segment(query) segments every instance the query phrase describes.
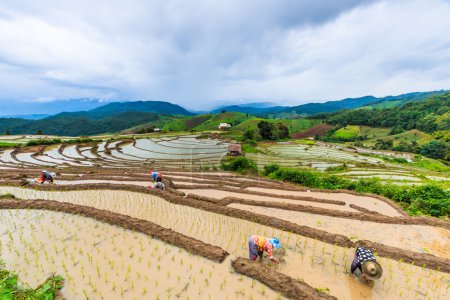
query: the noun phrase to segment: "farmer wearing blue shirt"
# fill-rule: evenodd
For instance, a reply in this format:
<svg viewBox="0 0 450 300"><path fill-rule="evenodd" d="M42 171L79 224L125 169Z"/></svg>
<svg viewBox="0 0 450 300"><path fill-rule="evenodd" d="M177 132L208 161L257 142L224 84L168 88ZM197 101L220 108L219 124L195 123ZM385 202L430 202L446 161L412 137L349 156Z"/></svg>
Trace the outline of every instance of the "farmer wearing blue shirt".
<svg viewBox="0 0 450 300"><path fill-rule="evenodd" d="M162 181L162 177L160 173L156 171L154 171L152 170L150 174L153 180L157 182L161 182Z"/></svg>

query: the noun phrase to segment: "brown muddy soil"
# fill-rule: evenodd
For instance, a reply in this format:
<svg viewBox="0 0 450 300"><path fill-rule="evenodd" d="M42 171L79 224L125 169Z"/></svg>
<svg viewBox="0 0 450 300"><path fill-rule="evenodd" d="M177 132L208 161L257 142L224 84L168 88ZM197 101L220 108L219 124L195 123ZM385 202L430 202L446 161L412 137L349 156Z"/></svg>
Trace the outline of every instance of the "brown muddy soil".
<svg viewBox="0 0 450 300"><path fill-rule="evenodd" d="M229 207L223 206L215 203L189 198L185 198L178 195L157 190L150 190L142 187L130 186L123 186L107 184L95 184L83 186L83 189L95 189L124 190L152 194L160 197L171 203L187 206L224 215L257 223L304 236L322 241L327 243L349 248L354 248L357 244L345 236L331 233L313 228L296 224L291 222L275 218L267 218L267 216ZM429 254L424 254L416 253L409 251L380 244L376 244L377 250L379 256L388 257L399 260L404 260L405 258L411 257L408 261L413 261L417 265L425 265L426 268L439 269L444 272L450 272L450 260L443 259ZM67 186L48 186L39 186L38 190L57 190L61 191L78 190L78 188ZM415 224L414 220L425 222L430 219L411 219ZM433 225L431 224L420 224L423 225Z"/></svg>
<svg viewBox="0 0 450 300"><path fill-rule="evenodd" d="M247 193L239 191L232 189L223 188L207 189L203 187L201 189L197 189L181 190L182 192L204 196L212 198L223 199L232 197L232 198L249 200L261 202L280 203L288 203L293 205L312 206L323 209L330 210L339 210L346 211L357 212L357 211L347 206L341 205L340 203L336 205L335 203L325 203L318 201L306 201L297 199L285 198L279 198L273 195L269 196L264 196L251 193Z"/></svg>
<svg viewBox="0 0 450 300"><path fill-rule="evenodd" d="M254 262L241 257L232 261L232 265L236 272L255 279L268 286L272 289L279 292L290 299L321 299L326 300L337 299L337 298L315 289L302 281L294 279L291 277L267 267L258 262Z"/></svg>
<svg viewBox="0 0 450 300"><path fill-rule="evenodd" d="M293 139L301 139L309 137L315 137L316 135L321 136L323 136L326 132L332 128L333 128L333 126L324 124L320 124L310 128L304 131L298 132L293 133L292 136Z"/></svg>
<svg viewBox="0 0 450 300"><path fill-rule="evenodd" d="M111 212L90 207L48 200L34 200L2 199L0 202L0 209L40 209L67 213L79 215L92 218L96 220L146 234L154 238L156 238L175 246L186 249L188 251L193 253L218 262L222 262L230 254L218 247L207 244L201 241L162 227L151 222Z"/></svg>

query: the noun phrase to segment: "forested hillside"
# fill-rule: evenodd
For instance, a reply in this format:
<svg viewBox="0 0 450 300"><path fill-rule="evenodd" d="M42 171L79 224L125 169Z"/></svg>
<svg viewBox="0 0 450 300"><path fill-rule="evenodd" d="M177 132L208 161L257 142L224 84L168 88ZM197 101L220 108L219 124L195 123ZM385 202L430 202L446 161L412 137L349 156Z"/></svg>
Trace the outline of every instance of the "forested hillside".
<svg viewBox="0 0 450 300"><path fill-rule="evenodd" d="M118 113L101 118L92 118L78 115L64 114L40 120L6 119L0 119L0 132L10 134L48 134L55 135L76 136L97 134L111 132L115 132L141 124L153 121L158 120L158 115L154 113L140 112L125 112Z"/></svg>
<svg viewBox="0 0 450 300"><path fill-rule="evenodd" d="M65 112L42 119L38 120L28 120L16 118L0 118L0 133L9 134L42 134L63 135L76 136L115 132L139 125L144 124L158 120L160 116L167 115L193 115L180 106L172 103L160 101L136 101L134 102L114 102L88 111L70 112Z"/></svg>
<svg viewBox="0 0 450 300"><path fill-rule="evenodd" d="M327 114L319 114L309 117L313 119L322 119L326 124L336 125L333 129L329 130L322 139L326 141L345 142L353 141L358 145L368 144L377 149L393 150L418 153L428 157L450 162L450 93L448 92L442 95L435 95L430 97L423 101L417 102L410 102L398 107L379 109L358 109L348 110ZM388 136L370 139L373 134L362 134L357 132L361 129L352 125L360 125L378 128L389 128L390 131Z"/></svg>
<svg viewBox="0 0 450 300"><path fill-rule="evenodd" d="M450 130L450 93L448 92L442 95L432 96L423 101L417 102L410 102L403 105L404 106L383 109L363 110L364 109L342 111L329 114L320 114L310 117L315 118L324 119L326 123L334 125L363 125L375 127L392 127L394 131L400 132L415 129L429 133L441 130Z"/></svg>

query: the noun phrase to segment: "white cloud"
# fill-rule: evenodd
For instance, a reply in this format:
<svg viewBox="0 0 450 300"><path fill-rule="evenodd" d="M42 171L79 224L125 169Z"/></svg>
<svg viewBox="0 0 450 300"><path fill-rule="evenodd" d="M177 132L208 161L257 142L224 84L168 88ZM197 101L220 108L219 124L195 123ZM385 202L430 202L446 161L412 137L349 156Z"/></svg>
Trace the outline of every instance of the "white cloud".
<svg viewBox="0 0 450 300"><path fill-rule="evenodd" d="M84 97L107 99L149 99L168 100L196 109L214 106L214 100L233 99L260 99L294 105L313 100L325 100L370 94L381 96L412 91L450 88L450 12L450 2L445 0L348 1L224 1L57 1L33 2L17 1L3 1L0 5L0 100L60 99Z"/></svg>

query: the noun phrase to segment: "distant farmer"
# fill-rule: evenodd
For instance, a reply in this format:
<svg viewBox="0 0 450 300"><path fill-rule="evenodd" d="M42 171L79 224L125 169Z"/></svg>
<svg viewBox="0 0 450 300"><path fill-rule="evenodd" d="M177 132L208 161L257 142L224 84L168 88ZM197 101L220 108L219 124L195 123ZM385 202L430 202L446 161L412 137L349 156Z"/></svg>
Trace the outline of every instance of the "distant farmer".
<svg viewBox="0 0 450 300"><path fill-rule="evenodd" d="M149 187L152 189L156 189L165 190L165 186L164 183L160 182L156 182Z"/></svg>
<svg viewBox="0 0 450 300"><path fill-rule="evenodd" d="M162 177L160 173L156 171L154 171L152 170L150 174L153 180L157 182L162 182Z"/></svg>
<svg viewBox="0 0 450 300"><path fill-rule="evenodd" d="M42 172L41 170L40 176L37 181L42 184L46 182L51 183L53 183L53 180L56 176L56 174L52 172L49 172L45 170L43 170Z"/></svg>
<svg viewBox="0 0 450 300"><path fill-rule="evenodd" d="M278 238L272 237L274 238L268 238L261 236L256 235L252 235L249 239L249 256L250 260L255 261L259 256L262 261L264 251L266 252L272 262L279 263L277 259L273 257L273 248L277 249L281 248Z"/></svg>
<svg viewBox="0 0 450 300"><path fill-rule="evenodd" d="M364 247L357 247L355 254L354 259L351 266L350 273L354 274L356 270L359 270L358 274L355 274L358 277L368 280L375 280L379 279L382 275L383 271L381 266L376 260L374 256L372 251Z"/></svg>

